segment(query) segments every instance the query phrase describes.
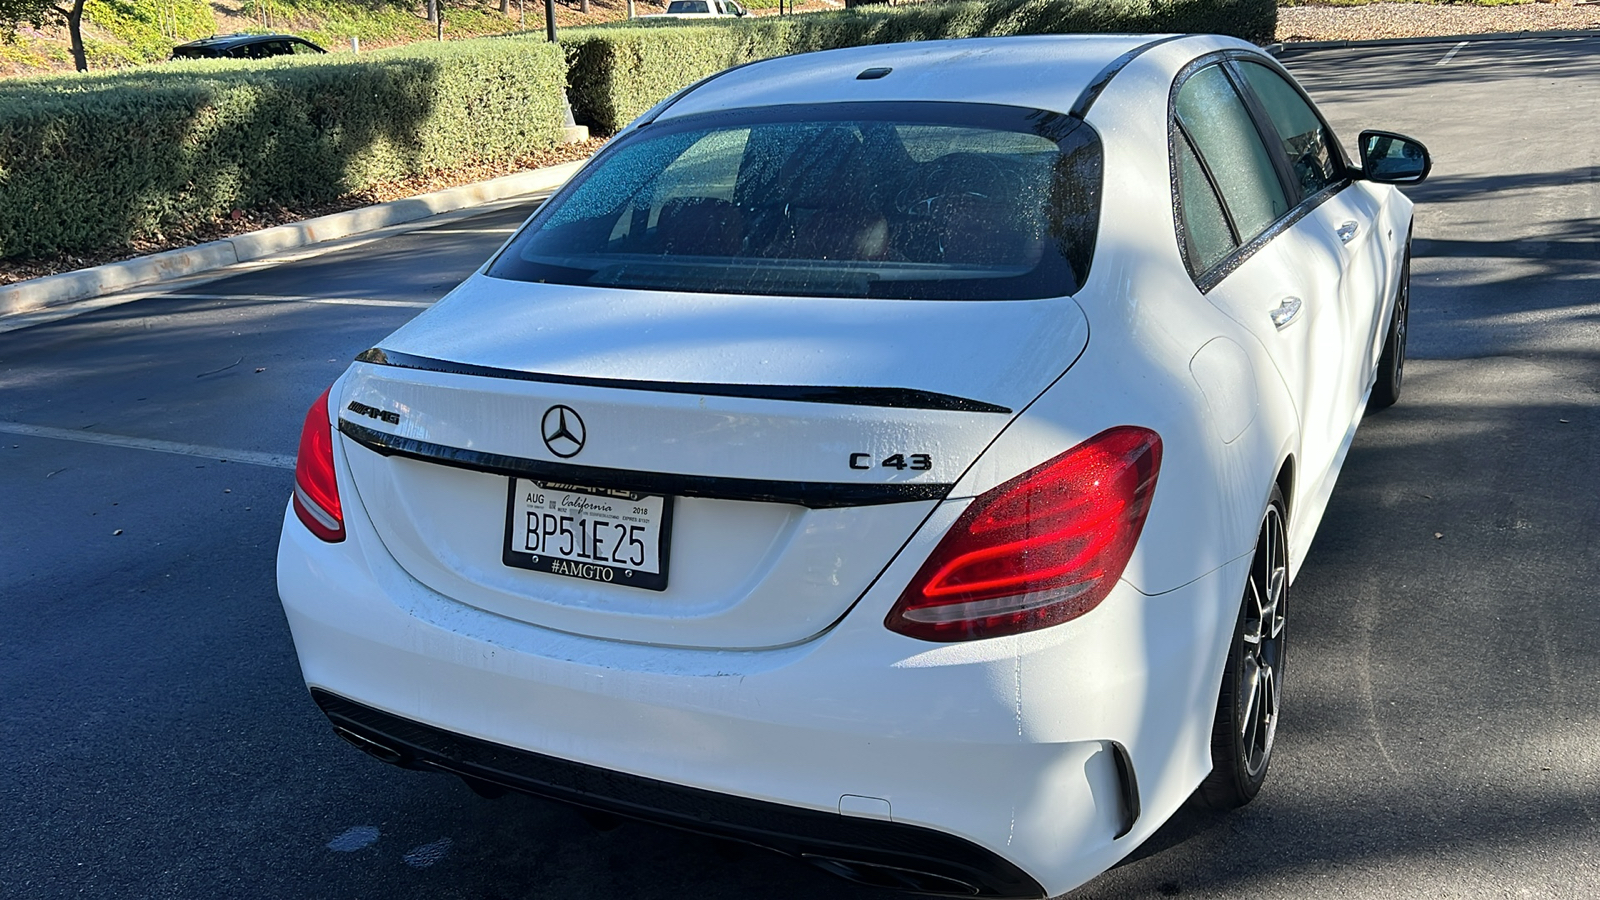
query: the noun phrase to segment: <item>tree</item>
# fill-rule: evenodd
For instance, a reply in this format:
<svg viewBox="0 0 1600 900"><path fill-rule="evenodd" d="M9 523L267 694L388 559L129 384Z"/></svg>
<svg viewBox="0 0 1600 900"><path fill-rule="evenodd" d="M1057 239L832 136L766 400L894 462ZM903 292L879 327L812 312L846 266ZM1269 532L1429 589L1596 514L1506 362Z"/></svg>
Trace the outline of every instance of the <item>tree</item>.
<svg viewBox="0 0 1600 900"><path fill-rule="evenodd" d="M78 71L87 71L87 61L81 31L81 23L85 0L4 0L0 0L0 27L8 34L14 34L17 27L25 22L37 27L53 24L63 23L67 26L71 43L71 50L75 66Z"/></svg>

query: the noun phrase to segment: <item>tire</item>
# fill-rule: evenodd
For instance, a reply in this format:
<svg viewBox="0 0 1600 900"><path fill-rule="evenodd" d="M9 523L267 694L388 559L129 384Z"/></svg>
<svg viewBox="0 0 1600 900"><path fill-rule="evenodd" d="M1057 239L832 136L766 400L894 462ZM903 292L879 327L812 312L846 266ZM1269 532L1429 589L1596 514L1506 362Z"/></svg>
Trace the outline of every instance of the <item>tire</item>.
<svg viewBox="0 0 1600 900"><path fill-rule="evenodd" d="M1233 809L1248 803L1259 793L1269 767L1278 724L1285 657L1285 619L1288 582L1285 504L1281 493L1275 485L1261 523L1257 545L1229 649L1211 736L1212 771L1197 790L1197 799L1213 809Z"/></svg>
<svg viewBox="0 0 1600 900"><path fill-rule="evenodd" d="M1408 240L1397 287L1395 304L1386 339L1377 367L1376 379L1368 401L1367 412L1375 412L1393 406L1400 397L1406 357L1409 303L1409 270L1411 258L1410 240Z"/></svg>

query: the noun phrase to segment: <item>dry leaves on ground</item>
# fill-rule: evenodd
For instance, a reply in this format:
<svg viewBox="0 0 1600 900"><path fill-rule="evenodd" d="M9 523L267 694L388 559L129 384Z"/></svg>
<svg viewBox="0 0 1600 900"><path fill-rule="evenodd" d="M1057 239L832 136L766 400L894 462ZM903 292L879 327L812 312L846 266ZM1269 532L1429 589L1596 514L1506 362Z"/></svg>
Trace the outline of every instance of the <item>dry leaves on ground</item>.
<svg viewBox="0 0 1600 900"><path fill-rule="evenodd" d="M1280 8L1276 36L1279 41L1357 40L1534 31L1600 29L1600 5L1570 0L1495 6L1428 3L1376 3L1359 6L1296 6Z"/></svg>

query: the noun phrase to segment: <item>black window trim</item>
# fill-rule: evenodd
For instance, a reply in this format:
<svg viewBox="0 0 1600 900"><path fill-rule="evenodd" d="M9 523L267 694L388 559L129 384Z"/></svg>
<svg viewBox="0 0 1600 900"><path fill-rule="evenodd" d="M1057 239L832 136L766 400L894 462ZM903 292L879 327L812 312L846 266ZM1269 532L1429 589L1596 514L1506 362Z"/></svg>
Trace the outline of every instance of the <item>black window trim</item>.
<svg viewBox="0 0 1600 900"><path fill-rule="evenodd" d="M1268 148L1268 155L1288 204L1286 215L1304 200L1301 187L1294 175L1293 165L1283 148L1283 141L1259 97L1254 93L1241 70L1237 66L1236 57L1228 57L1222 63L1223 72L1241 98L1248 114L1263 142Z"/></svg>
<svg viewBox="0 0 1600 900"><path fill-rule="evenodd" d="M1187 147L1189 152L1195 159L1200 168L1205 180L1221 211L1235 251L1240 245L1240 232L1231 210L1223 200L1216 178L1209 165L1199 152L1192 137L1180 122L1174 119L1173 125L1177 136ZM1180 215L1177 221L1177 226L1180 232L1180 242L1185 248L1186 255L1192 248L1192 237L1188 232L1186 220ZM1172 147L1174 152L1172 164L1175 170L1177 166L1177 141L1173 141ZM1174 207L1176 211L1181 212L1181 202Z"/></svg>
<svg viewBox="0 0 1600 900"><path fill-rule="evenodd" d="M1343 176L1353 180L1360 172L1360 168L1354 165L1345 152L1344 147L1314 101L1286 68L1274 57L1236 51L1232 51L1229 55L1230 62L1241 60L1256 63L1275 72L1299 95L1322 125L1328 135ZM1264 121L1270 126L1270 117L1264 117ZM1240 81L1249 84L1241 73Z"/></svg>
<svg viewBox="0 0 1600 900"><path fill-rule="evenodd" d="M1293 164L1281 150L1282 138L1277 132L1269 114L1238 64L1242 61L1256 63L1280 76L1296 93L1318 121L1328 138L1339 173L1330 183L1353 180L1360 171L1352 165L1335 133L1314 102L1298 83L1276 60L1235 52L1228 57L1226 67L1236 86L1244 97L1266 139L1281 149L1274 157L1283 159L1287 190L1298 196L1300 185L1294 175Z"/></svg>
<svg viewBox="0 0 1600 900"><path fill-rule="evenodd" d="M1201 294L1207 294L1269 242L1289 229L1328 199L1353 184L1352 168L1341 144L1315 105L1283 67L1271 58L1247 51L1231 49L1206 54L1187 63L1174 79L1169 91L1167 119L1169 135L1169 174L1178 249L1186 268ZM1233 251L1205 270L1198 270L1190 251L1179 190L1176 140L1187 138L1177 120L1176 101L1179 90L1198 71L1214 64L1221 65L1225 75L1240 95L1289 198L1301 197L1278 220L1250 241L1236 246ZM1234 64L1235 59L1244 59L1262 64L1282 75L1307 103L1327 131L1331 144L1337 152L1341 170L1340 176L1316 193L1300 197L1298 185L1292 182L1292 168L1284 152L1281 139L1258 99ZM1217 188L1204 157L1189 142L1221 204L1237 242L1238 233L1226 200Z"/></svg>

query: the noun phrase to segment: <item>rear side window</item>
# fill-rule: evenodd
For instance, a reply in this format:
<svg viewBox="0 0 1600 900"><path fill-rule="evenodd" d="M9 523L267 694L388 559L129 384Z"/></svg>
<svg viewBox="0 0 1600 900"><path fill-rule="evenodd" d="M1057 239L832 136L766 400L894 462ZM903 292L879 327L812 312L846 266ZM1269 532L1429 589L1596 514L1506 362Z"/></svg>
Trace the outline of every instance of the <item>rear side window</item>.
<svg viewBox="0 0 1600 900"><path fill-rule="evenodd" d="M614 146L570 188L550 203L489 269L492 277L563 284L722 293L950 300L1037 298L1073 294L1086 276L1098 223L1102 160L1098 136L1075 118L1020 108L941 103L866 103L737 110L647 126Z"/></svg>
<svg viewBox="0 0 1600 900"><path fill-rule="evenodd" d="M1303 197L1317 193L1340 179L1342 168L1334 139L1318 115L1298 91L1276 71L1258 63L1240 60L1237 65L1266 112L1282 144Z"/></svg>
<svg viewBox="0 0 1600 900"><path fill-rule="evenodd" d="M1213 178L1242 243L1248 243L1286 213L1291 207L1270 155L1241 98L1219 64L1203 68L1190 77L1179 90L1175 105L1178 122Z"/></svg>
<svg viewBox="0 0 1600 900"><path fill-rule="evenodd" d="M1186 138L1180 134L1175 141L1177 168L1177 189L1184 233L1185 250L1193 274L1198 275L1222 260L1238 245L1211 180Z"/></svg>

